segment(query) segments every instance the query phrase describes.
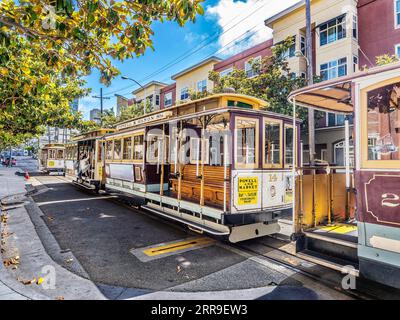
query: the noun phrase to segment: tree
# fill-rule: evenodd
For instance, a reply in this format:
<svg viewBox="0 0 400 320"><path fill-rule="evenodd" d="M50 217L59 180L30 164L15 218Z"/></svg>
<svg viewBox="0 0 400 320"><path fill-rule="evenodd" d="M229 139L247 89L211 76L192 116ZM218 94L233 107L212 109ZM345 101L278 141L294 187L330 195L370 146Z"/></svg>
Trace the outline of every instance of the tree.
<svg viewBox="0 0 400 320"><path fill-rule="evenodd" d="M240 93L257 97L268 102L268 110L283 114L292 115L292 106L287 99L290 92L304 86L306 83L305 79L298 77L291 72L286 58L287 52L292 43L293 39L287 39L286 41L273 47L271 56L265 57L258 62L253 60L251 63L253 71L256 76L252 77L248 77L245 71L234 68L232 72L225 76L221 77L218 72L211 71L208 78L214 82L214 93L220 93L228 90L232 90L236 93ZM305 120L306 110L298 110L298 116Z"/></svg>
<svg viewBox="0 0 400 320"><path fill-rule="evenodd" d="M387 64L394 63L400 61L400 60L397 56L393 55L386 54L379 56L376 57L376 63L378 66L382 66Z"/></svg>
<svg viewBox="0 0 400 320"><path fill-rule="evenodd" d="M154 21L176 21L181 27L188 21L195 21L196 14L203 14L202 0L129 0L124 1L86 0L21 0L17 2L13 0L3 0L0 4L0 27L4 32L15 31L28 38L31 43L39 44L48 61L56 69L64 73L71 74L89 73L92 68L98 68L101 72L101 82L108 84L113 77L119 74L119 70L112 66L110 58L122 60L142 55L148 47L153 48L152 35L152 25Z"/></svg>
<svg viewBox="0 0 400 320"><path fill-rule="evenodd" d="M36 45L32 45L27 39L12 32L6 33L0 31L0 138L9 141L14 137L17 143L23 135L28 137L42 133L44 125L70 128L75 127L81 118L80 113L72 113L70 109L70 102L76 98L88 93L88 91L82 88L84 81L77 76L62 76L50 66L40 57L41 53L40 48Z"/></svg>

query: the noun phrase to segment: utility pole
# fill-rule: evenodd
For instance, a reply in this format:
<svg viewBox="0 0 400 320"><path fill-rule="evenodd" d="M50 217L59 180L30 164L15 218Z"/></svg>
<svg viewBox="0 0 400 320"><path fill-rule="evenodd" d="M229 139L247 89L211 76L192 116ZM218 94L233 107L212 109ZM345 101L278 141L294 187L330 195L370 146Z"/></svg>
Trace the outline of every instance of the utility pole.
<svg viewBox="0 0 400 320"><path fill-rule="evenodd" d="M105 99L109 100L111 98L109 97L103 97L103 91L101 87L100 89L100 96L91 96L94 98L100 99L100 126L102 126L103 107L103 100Z"/></svg>
<svg viewBox="0 0 400 320"><path fill-rule="evenodd" d="M306 10L306 54L308 61L307 67L307 71L308 85L313 85L313 78L314 74L313 69L313 52L312 54L313 48L312 38L311 19L311 0L305 0ZM309 148L310 165L314 166L315 162L315 127L314 110L309 108L308 114Z"/></svg>

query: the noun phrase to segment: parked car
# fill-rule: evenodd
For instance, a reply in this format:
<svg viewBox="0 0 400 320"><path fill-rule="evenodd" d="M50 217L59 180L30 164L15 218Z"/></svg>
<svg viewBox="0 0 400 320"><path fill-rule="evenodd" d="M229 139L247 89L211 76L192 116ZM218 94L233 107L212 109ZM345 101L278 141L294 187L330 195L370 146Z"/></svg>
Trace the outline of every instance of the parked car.
<svg viewBox="0 0 400 320"><path fill-rule="evenodd" d="M2 163L5 166L9 166L10 162L10 158L8 157L4 159ZM11 158L11 166L15 166L16 164L16 160L15 158Z"/></svg>

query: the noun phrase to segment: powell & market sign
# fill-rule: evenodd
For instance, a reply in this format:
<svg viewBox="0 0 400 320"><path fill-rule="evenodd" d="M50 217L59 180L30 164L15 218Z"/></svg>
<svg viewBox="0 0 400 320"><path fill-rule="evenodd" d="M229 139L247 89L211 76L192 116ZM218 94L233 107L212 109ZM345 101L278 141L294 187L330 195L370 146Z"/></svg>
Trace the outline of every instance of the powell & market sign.
<svg viewBox="0 0 400 320"><path fill-rule="evenodd" d="M129 121L116 126L116 129L119 130L139 125L155 121L164 119L169 117L172 116L172 111L168 111L164 112L151 115L141 118Z"/></svg>

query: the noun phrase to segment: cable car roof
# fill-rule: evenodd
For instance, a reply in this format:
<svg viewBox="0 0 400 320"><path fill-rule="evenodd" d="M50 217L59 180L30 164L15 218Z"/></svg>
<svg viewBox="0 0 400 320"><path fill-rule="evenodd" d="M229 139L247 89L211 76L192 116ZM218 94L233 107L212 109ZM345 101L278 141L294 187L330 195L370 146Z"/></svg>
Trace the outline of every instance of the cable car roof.
<svg viewBox="0 0 400 320"><path fill-rule="evenodd" d="M293 102L294 99L297 105L318 110L339 113L352 113L354 108L353 109L352 93L353 83L362 78L384 72L393 70L399 68L400 70L400 62L396 62L388 65L376 67L353 74L354 75L334 79L315 84L292 92L289 96L289 101Z"/></svg>
<svg viewBox="0 0 400 320"><path fill-rule="evenodd" d="M61 148L59 149L65 148L65 145L61 143L49 143L51 144L46 144L40 149L56 148Z"/></svg>
<svg viewBox="0 0 400 320"><path fill-rule="evenodd" d="M103 136L108 133L111 133L115 131L115 129L107 128L100 128L102 129L97 129L75 136L71 139L73 143L74 142L83 141L87 140L91 140L96 139Z"/></svg>
<svg viewBox="0 0 400 320"><path fill-rule="evenodd" d="M152 125L169 122L173 119L173 120L177 121L190 118L202 116L211 113L218 113L225 112L229 110L243 111L250 112L261 113L268 115L274 115L291 120L291 117L285 115L272 112L268 110L269 103L261 99L255 97L242 94L230 93L220 93L207 96L206 97L174 105L174 106L147 113L138 117L126 120L115 124L117 131L109 135L115 135L121 133L135 127L136 128L145 127L151 123ZM210 103L217 102L214 108L205 107ZM179 113L183 109L187 109L187 112ZM191 106L195 107L194 111L190 111ZM204 109L200 108L204 105Z"/></svg>

